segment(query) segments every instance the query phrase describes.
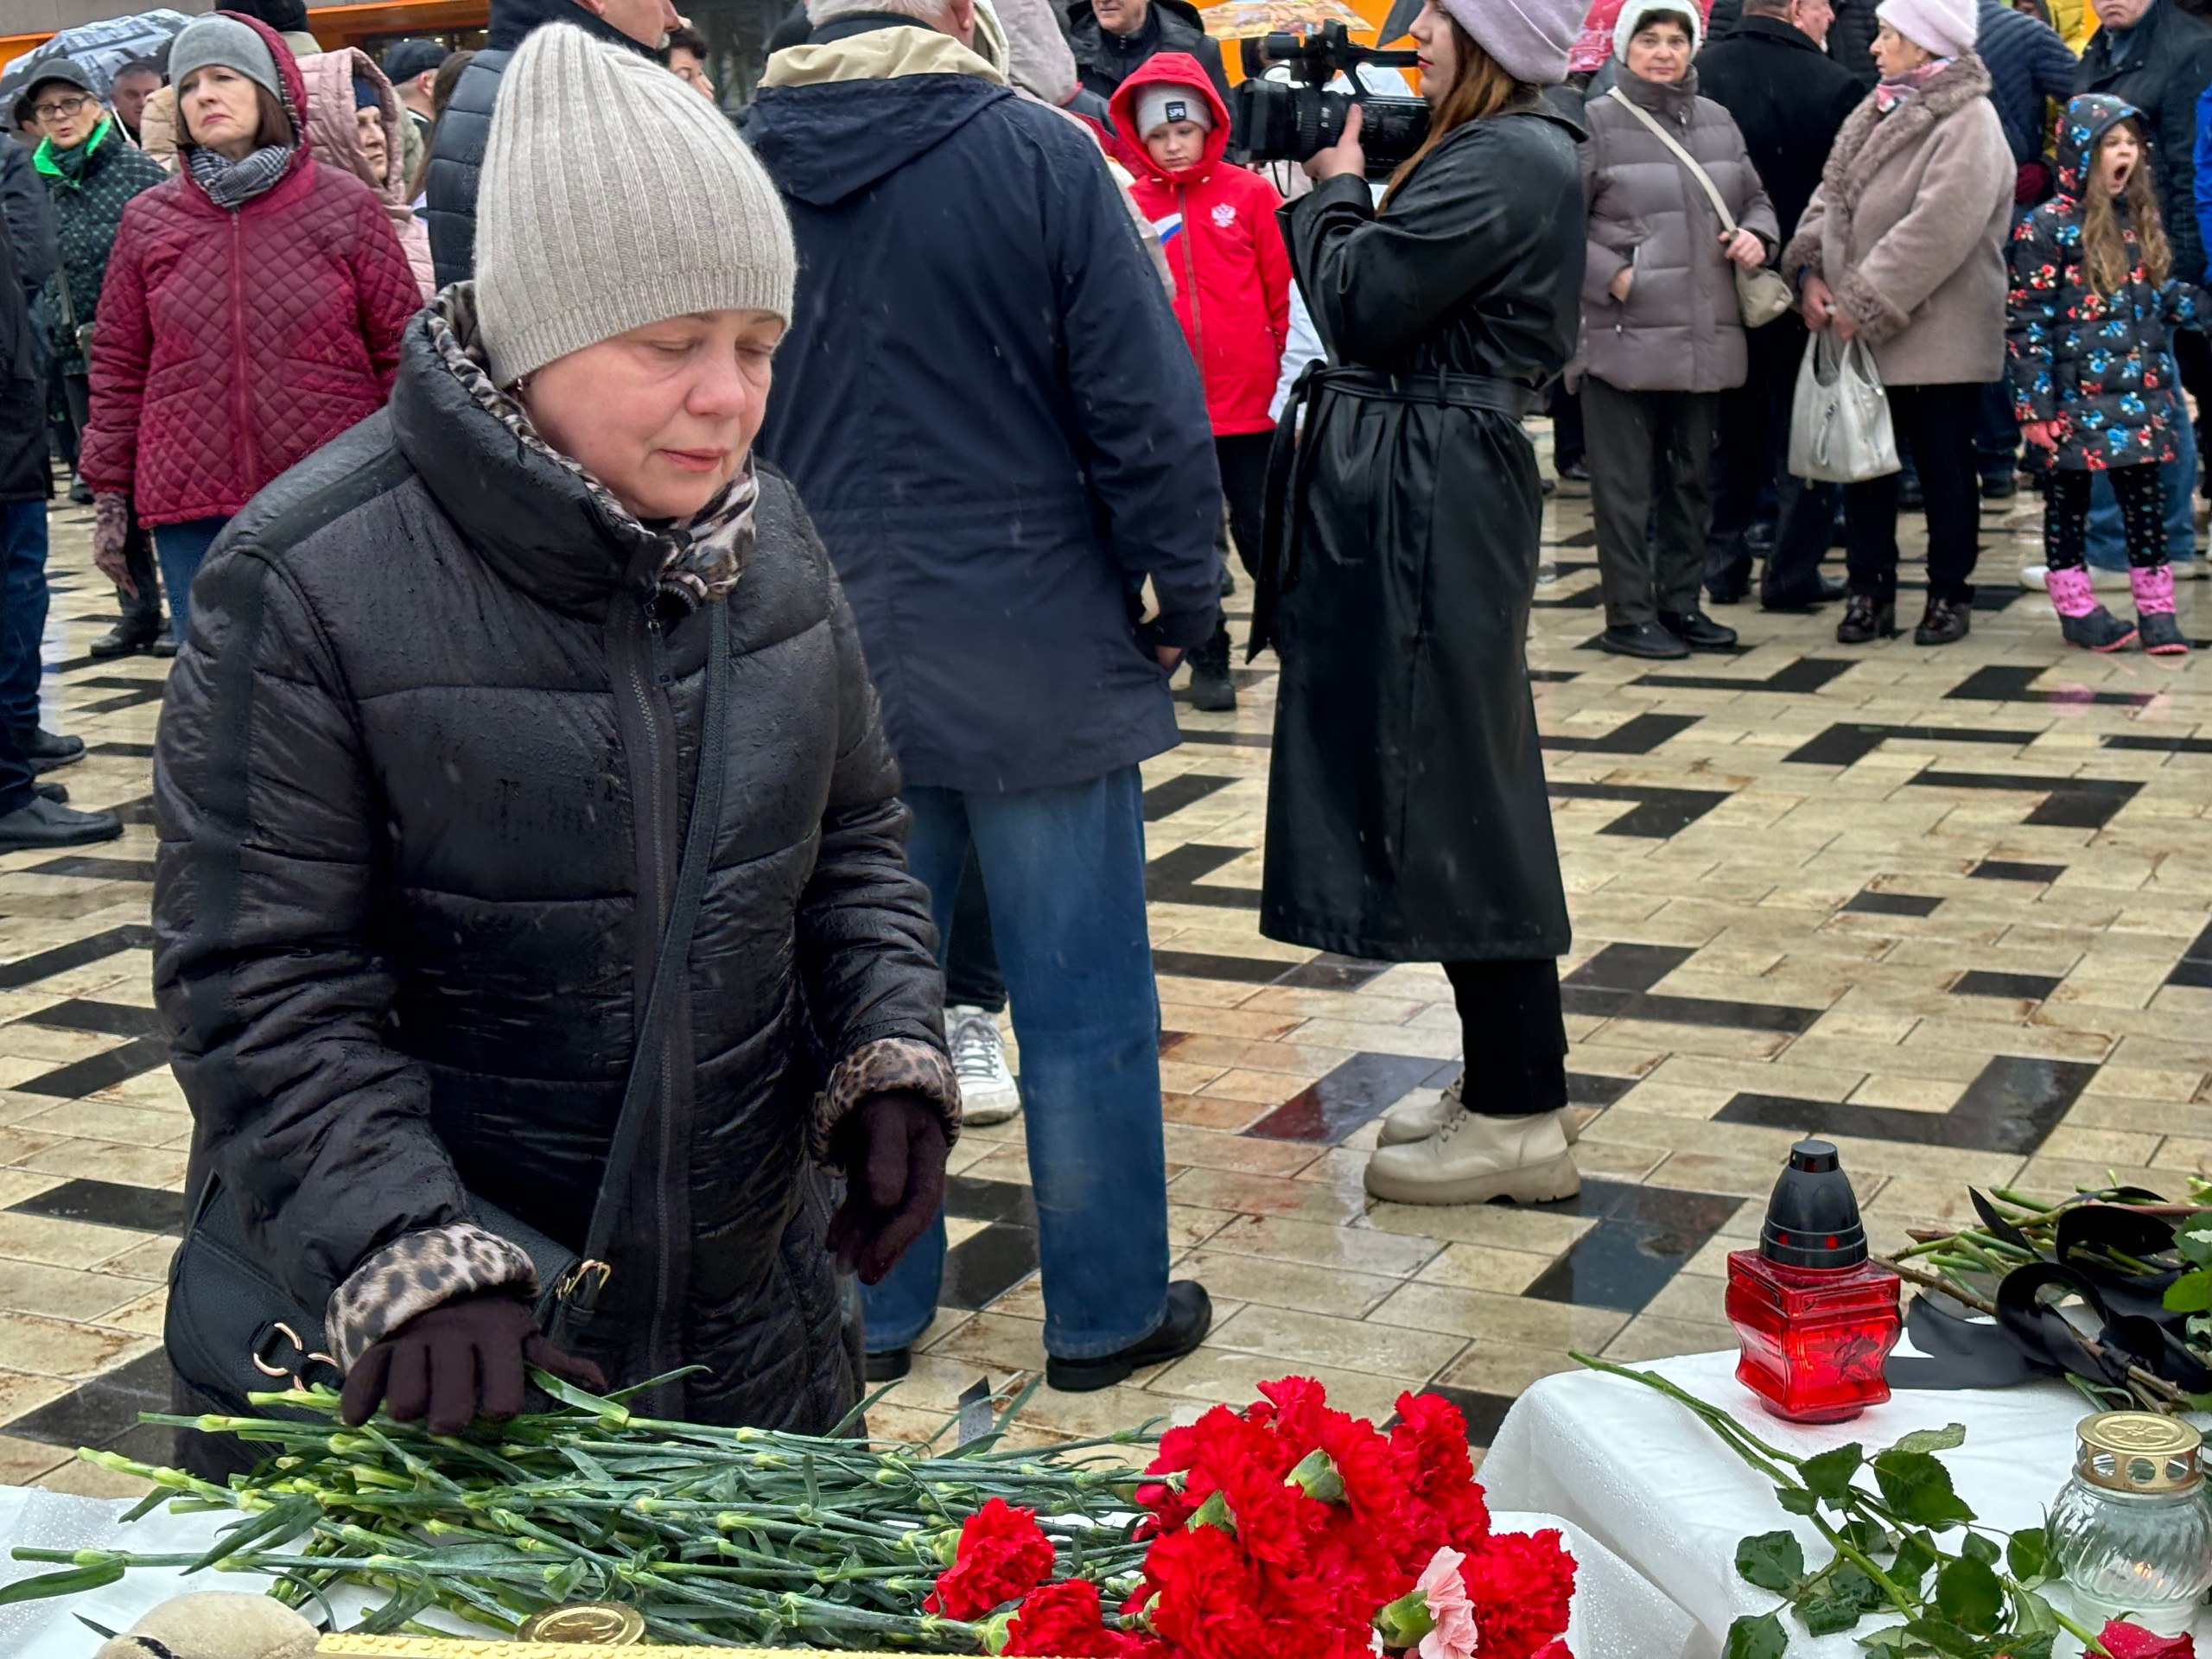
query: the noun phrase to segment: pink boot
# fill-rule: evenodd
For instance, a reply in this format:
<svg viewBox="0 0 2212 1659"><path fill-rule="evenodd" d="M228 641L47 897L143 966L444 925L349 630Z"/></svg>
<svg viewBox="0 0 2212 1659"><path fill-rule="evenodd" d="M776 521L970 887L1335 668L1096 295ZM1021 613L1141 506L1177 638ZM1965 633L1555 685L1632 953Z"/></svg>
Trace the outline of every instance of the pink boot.
<svg viewBox="0 0 2212 1659"><path fill-rule="evenodd" d="M2139 617L2140 636L2145 651L2153 654L2170 655L2186 654L2190 648L2176 619L2173 582L2170 566L2163 563L2152 567L2130 569L2131 586Z"/></svg>
<svg viewBox="0 0 2212 1659"><path fill-rule="evenodd" d="M2052 568L2048 572L2046 587L2067 643L2102 653L2121 650L2136 639L2137 629L2123 623L2095 600L2088 569L2079 566L2068 569Z"/></svg>

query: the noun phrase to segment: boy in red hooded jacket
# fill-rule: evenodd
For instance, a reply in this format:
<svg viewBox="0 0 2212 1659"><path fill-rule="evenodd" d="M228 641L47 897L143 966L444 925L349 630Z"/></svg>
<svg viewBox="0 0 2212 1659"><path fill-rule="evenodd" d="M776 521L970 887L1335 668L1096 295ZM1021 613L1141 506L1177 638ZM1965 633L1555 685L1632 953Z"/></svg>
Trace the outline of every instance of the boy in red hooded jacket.
<svg viewBox="0 0 2212 1659"><path fill-rule="evenodd" d="M1187 54L1163 53L1150 58L1124 80L1110 100L1117 140L1135 176L1131 193L1158 232L1175 285L1174 308L1202 375L1234 540L1249 572L1259 556L1267 455L1274 425L1268 412L1287 333L1291 268L1275 217L1282 199L1264 178L1222 159L1230 135L1228 111L1199 64ZM1225 623L1210 645L1192 652L1193 703L1204 710L1234 709Z"/></svg>

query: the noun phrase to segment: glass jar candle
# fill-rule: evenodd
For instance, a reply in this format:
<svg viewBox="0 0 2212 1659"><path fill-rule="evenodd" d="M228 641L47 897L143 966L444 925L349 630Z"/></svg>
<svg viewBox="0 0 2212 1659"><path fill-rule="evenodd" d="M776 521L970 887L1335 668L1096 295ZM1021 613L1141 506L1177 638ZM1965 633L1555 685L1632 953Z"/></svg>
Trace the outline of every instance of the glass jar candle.
<svg viewBox="0 0 2212 1659"><path fill-rule="evenodd" d="M1758 1249L1728 1255L1725 1310L1739 1338L1738 1380L1774 1414L1798 1423L1844 1421L1890 1398L1884 1367L1900 1330L1898 1275L1871 1261L1856 1199L1833 1144L1808 1139L1796 1144L1771 1198Z"/></svg>
<svg viewBox="0 0 2212 1659"><path fill-rule="evenodd" d="M2212 1580L2212 1503L2208 1502L2199 1432L2183 1421L2152 1413L2129 1411L2093 1414L2078 1425L2076 1467L2050 1515L2050 1554L2080 1611L2097 1620L2126 1617L2163 1637L2184 1632Z"/></svg>

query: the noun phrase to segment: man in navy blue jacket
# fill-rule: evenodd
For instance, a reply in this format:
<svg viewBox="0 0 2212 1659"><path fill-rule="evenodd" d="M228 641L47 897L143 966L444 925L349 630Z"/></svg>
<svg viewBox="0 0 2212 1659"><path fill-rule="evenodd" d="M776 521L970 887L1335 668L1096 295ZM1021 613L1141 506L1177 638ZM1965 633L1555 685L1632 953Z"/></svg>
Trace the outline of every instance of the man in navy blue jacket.
<svg viewBox="0 0 2212 1659"><path fill-rule="evenodd" d="M786 199L800 254L799 291L758 450L797 483L851 600L914 820L909 863L931 888L942 934L969 846L977 855L1018 1039L1052 1384L1098 1389L1197 1345L1211 1319L1203 1287L1169 1281L1157 1020L1146 918L1141 763L1178 742L1166 677L1182 651L1207 642L1217 624L1214 528L1220 495L1206 410L1191 354L1094 141L1065 115L1016 95L971 51L973 0L816 0L810 41L772 54L744 131ZM935 1314L946 1253L941 1224L865 1295L871 1378L899 1376ZM1147 587L1157 613L1139 620Z"/></svg>

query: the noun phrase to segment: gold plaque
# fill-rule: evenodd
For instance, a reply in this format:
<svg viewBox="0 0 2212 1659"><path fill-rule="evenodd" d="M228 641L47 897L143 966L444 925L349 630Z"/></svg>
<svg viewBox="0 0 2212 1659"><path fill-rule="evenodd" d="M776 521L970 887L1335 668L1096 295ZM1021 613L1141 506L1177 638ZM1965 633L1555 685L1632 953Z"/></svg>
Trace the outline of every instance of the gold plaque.
<svg viewBox="0 0 2212 1659"><path fill-rule="evenodd" d="M518 1641L623 1646L642 1643L645 1622L635 1608L617 1603L595 1602L572 1604L544 1610L526 1619L516 1632Z"/></svg>

